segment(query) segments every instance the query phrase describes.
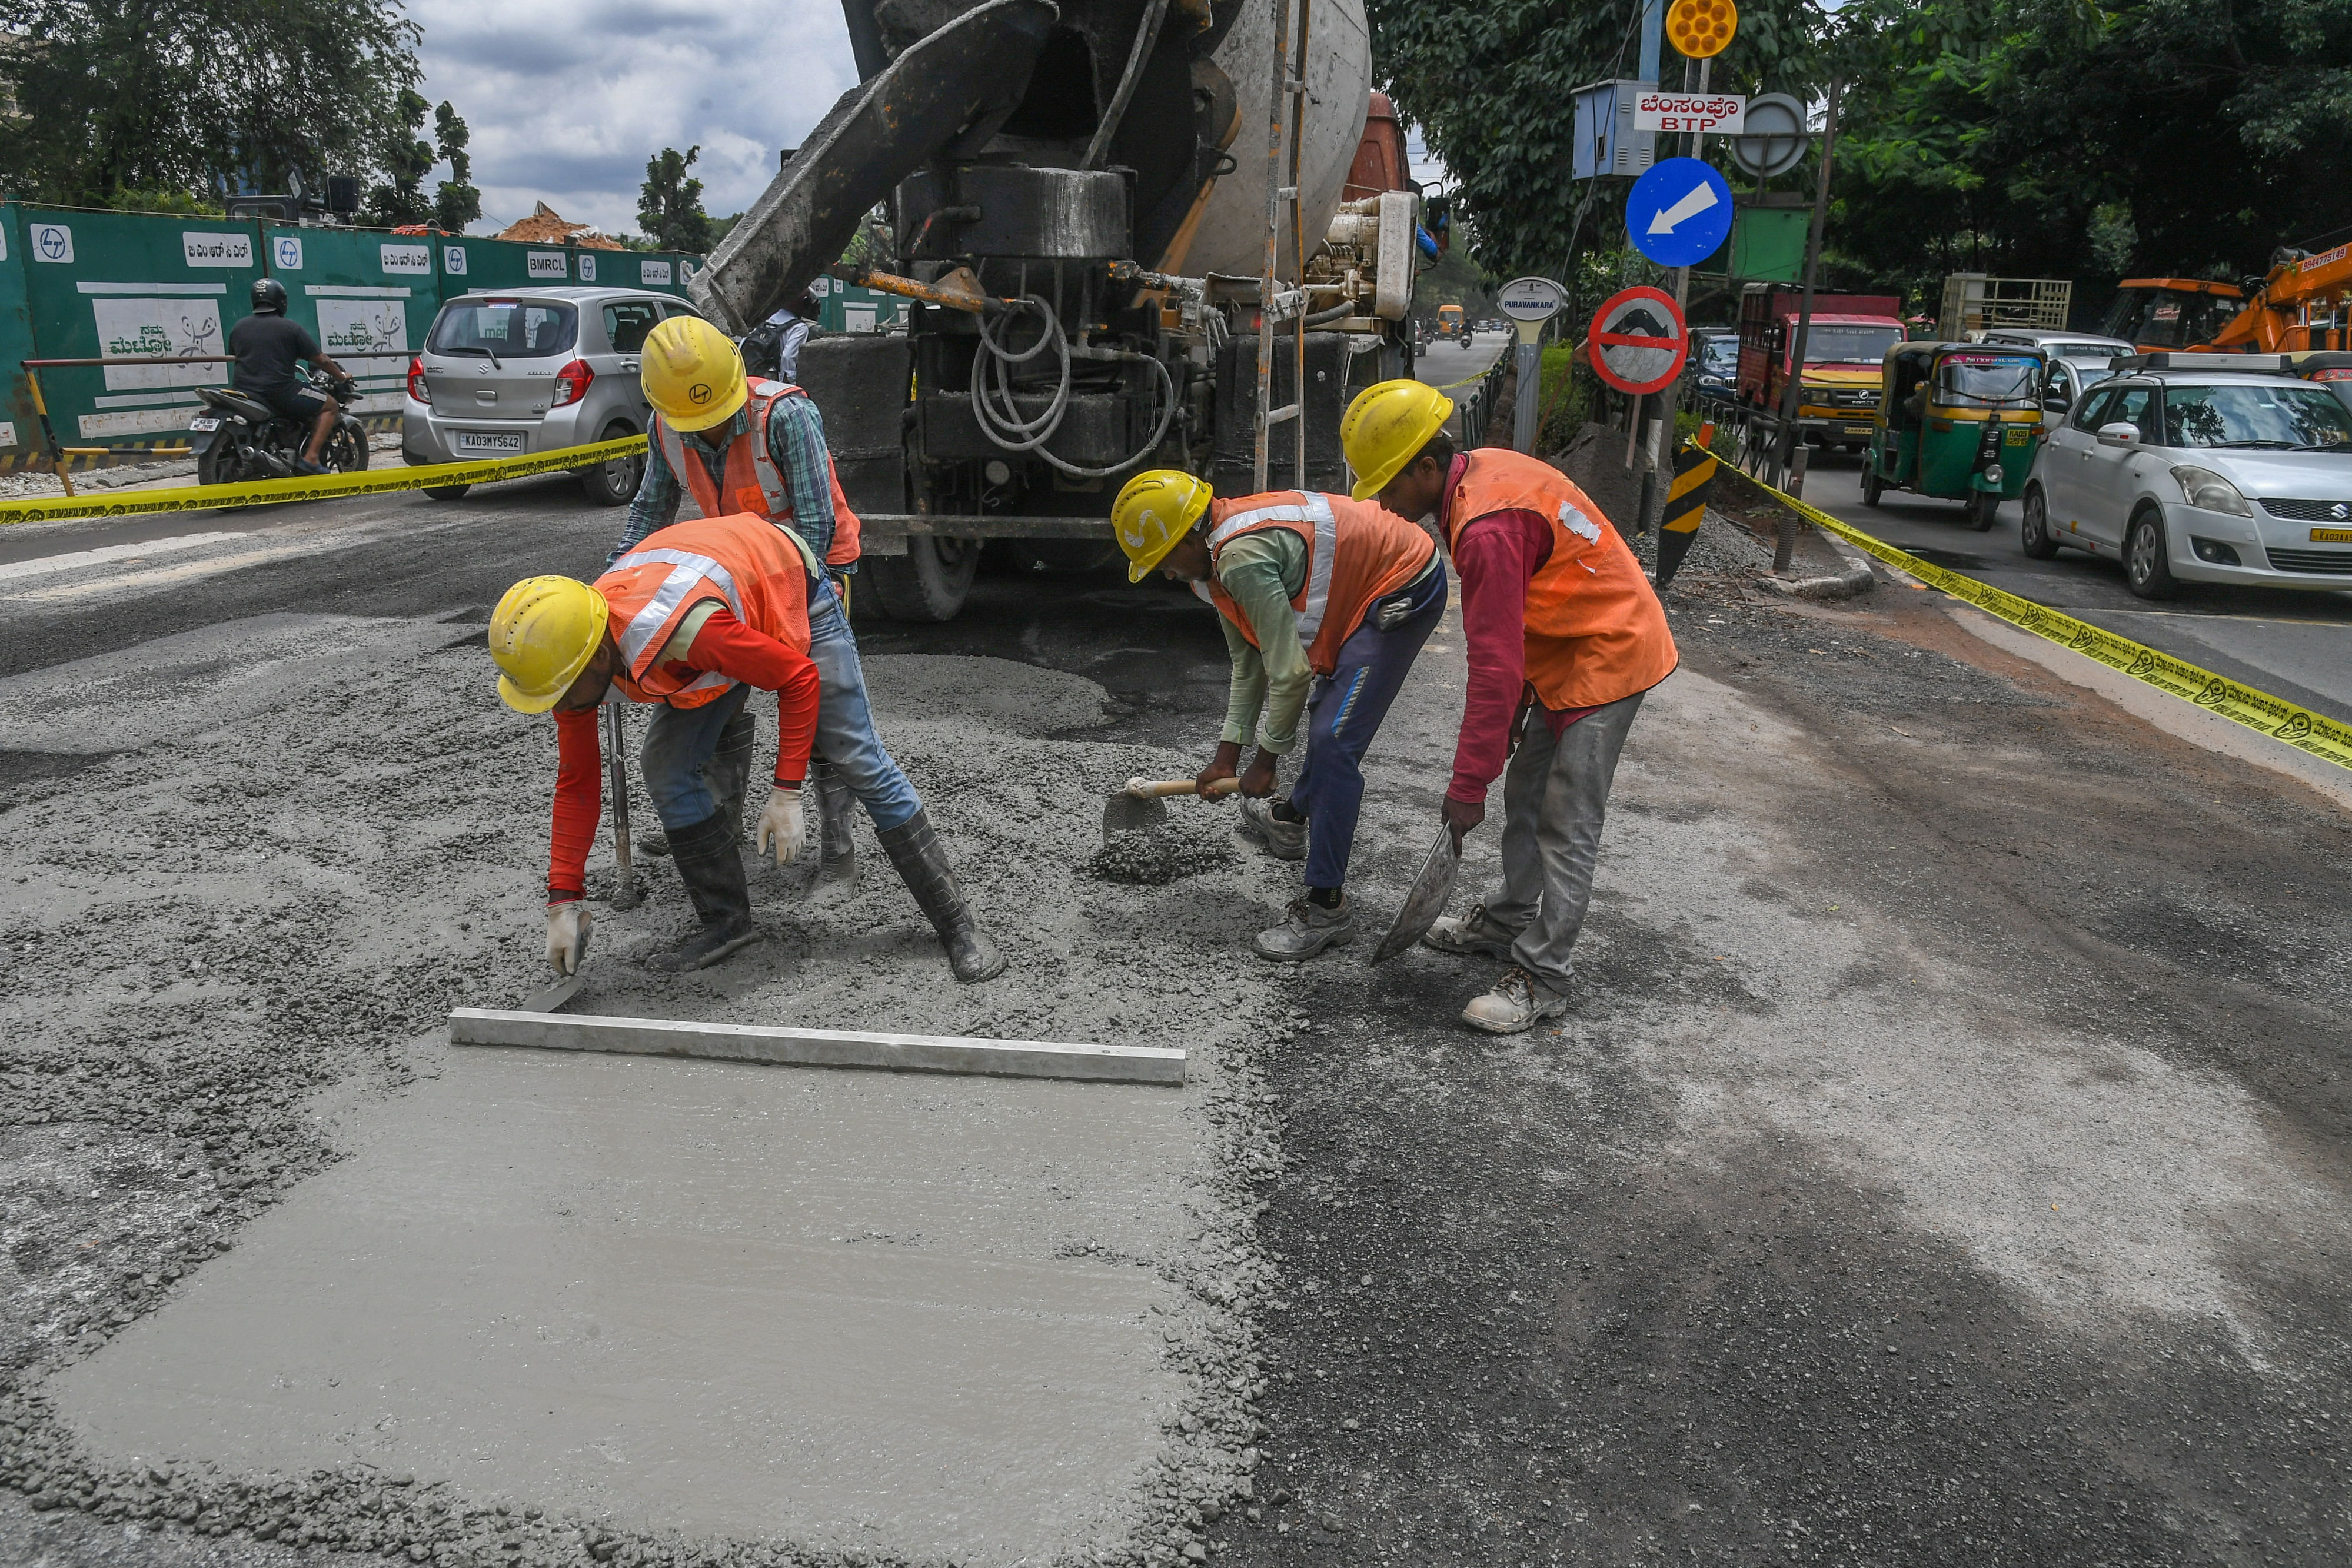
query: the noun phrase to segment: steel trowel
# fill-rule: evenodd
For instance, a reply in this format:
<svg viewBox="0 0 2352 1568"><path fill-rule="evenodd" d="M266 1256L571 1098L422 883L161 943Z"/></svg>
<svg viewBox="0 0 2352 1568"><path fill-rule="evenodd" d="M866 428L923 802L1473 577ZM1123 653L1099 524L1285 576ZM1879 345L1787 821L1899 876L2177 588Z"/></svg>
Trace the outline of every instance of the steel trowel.
<svg viewBox="0 0 2352 1568"><path fill-rule="evenodd" d="M1441 823L1438 834L1390 930L1374 951L1370 962L1378 965L1411 947L1428 933L1448 903L1460 864L1460 854L1450 828Z"/></svg>

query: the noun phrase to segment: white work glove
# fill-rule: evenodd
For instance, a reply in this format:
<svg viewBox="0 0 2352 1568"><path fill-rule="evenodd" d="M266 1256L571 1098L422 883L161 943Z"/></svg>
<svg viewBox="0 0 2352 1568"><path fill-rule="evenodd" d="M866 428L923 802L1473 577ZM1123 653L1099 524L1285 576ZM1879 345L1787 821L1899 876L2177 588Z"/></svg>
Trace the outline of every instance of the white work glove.
<svg viewBox="0 0 2352 1568"><path fill-rule="evenodd" d="M796 859L801 848L803 830L803 813L800 790L774 787L758 819L755 835L755 852L766 854L773 839L775 860L780 866Z"/></svg>
<svg viewBox="0 0 2352 1568"><path fill-rule="evenodd" d="M593 919L585 900L572 900L548 905L546 951L549 961L559 974L568 976L576 972L588 946Z"/></svg>

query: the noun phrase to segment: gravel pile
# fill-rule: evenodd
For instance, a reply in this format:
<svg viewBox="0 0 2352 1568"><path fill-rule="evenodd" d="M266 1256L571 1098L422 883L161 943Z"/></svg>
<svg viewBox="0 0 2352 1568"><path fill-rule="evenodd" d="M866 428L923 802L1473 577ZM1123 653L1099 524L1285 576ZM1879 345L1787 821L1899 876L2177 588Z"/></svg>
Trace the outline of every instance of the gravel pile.
<svg viewBox="0 0 2352 1568"><path fill-rule="evenodd" d="M1178 807L1171 813L1171 821L1160 826L1111 834L1087 864L1089 873L1104 881L1136 885L1161 885L1232 864L1237 859L1233 831L1234 813L1213 808Z"/></svg>
<svg viewBox="0 0 2352 1568"><path fill-rule="evenodd" d="M455 1565L472 1563L762 1564L817 1561L776 1543L657 1538L362 1468L258 1478L100 1461L52 1419L37 1383L154 1307L291 1185L331 1157L321 1108L398 1092L412 1077L412 1051L453 1006L508 1006L544 982L539 928L553 731L498 704L478 624L274 616L0 683L0 744L58 762L27 770L0 816L13 854L0 898L0 1479L41 1507ZM1192 1241L1148 1262L1177 1290L1160 1333L1194 1394L1170 1419L1160 1465L1126 1511L1127 1534L1089 1548L1095 1562L1174 1564L1222 1509L1251 1503L1265 1374L1251 1325L1274 1278L1255 1230L1280 1154L1265 1065L1303 1020L1244 946L1289 891L1287 870L1234 855L1226 815L1182 809L1165 858L1181 893L1107 883L1095 867L1100 800L1110 781L1195 766L1169 751L1071 738L1104 726L1106 694L1084 678L986 658L871 658L868 679L886 738L916 780L1012 970L990 985L958 987L860 814L857 887L803 900L800 865L754 880L764 945L707 974L673 978L635 966L689 918L674 871L651 862L645 905L615 914L604 845L590 864L598 919L587 1008L686 1018L1185 1047L1192 1055L1183 1113L1198 1129L1199 1168L1182 1172ZM1172 946L1202 956L1184 967L1162 961Z"/></svg>

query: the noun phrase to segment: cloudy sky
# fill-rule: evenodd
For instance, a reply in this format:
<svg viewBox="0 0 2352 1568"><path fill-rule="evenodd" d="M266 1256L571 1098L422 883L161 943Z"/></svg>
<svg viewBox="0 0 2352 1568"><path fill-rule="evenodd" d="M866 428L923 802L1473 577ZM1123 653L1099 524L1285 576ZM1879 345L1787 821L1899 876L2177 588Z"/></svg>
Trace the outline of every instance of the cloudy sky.
<svg viewBox="0 0 2352 1568"><path fill-rule="evenodd" d="M481 189L486 217L474 232L491 233L545 201L565 216L618 232L636 229L635 201L647 159L665 146L702 148L694 172L706 182L705 206L716 215L740 211L765 187L782 147L794 145L856 77L836 0L408 0L408 11L422 26L426 96L451 101L470 128L475 183Z"/></svg>
<svg viewBox="0 0 2352 1568"><path fill-rule="evenodd" d="M435 103L449 99L470 128L475 183L482 191L485 218L473 231L492 234L544 200L566 217L620 233L637 229L636 199L647 159L665 147L701 149L694 172L705 182L704 206L715 215L740 212L767 185L782 147L795 146L856 77L837 0L410 0L409 12L424 26L425 92ZM1415 177L1442 183L1443 172L1415 137L1411 150Z"/></svg>

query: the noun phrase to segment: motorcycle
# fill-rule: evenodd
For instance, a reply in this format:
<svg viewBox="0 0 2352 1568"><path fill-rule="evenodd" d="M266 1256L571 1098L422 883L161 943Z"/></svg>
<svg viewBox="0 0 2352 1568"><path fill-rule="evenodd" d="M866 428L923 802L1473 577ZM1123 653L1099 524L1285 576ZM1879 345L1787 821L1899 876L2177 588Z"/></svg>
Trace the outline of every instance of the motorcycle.
<svg viewBox="0 0 2352 1568"><path fill-rule="evenodd" d="M230 484L298 475L296 465L308 444L312 425L283 416L264 402L232 389L197 388L205 411L189 422L199 485ZM369 440L359 420L351 412L362 396L352 379L344 375L312 386L334 398L338 405L337 422L320 453L320 462L331 473L364 471L369 462Z"/></svg>

